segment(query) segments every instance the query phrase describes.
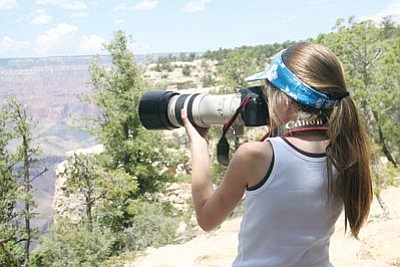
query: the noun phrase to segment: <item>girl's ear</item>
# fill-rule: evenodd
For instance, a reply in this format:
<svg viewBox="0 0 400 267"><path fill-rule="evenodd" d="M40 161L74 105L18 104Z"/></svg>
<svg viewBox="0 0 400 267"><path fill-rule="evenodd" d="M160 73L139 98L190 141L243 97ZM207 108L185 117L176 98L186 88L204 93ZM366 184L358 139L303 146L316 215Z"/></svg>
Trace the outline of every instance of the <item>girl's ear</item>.
<svg viewBox="0 0 400 267"><path fill-rule="evenodd" d="M288 97L287 96L285 103L285 109L287 112L287 116L289 119L290 120L297 119L299 108L298 104L293 100Z"/></svg>
<svg viewBox="0 0 400 267"><path fill-rule="evenodd" d="M294 112L297 110L297 106L295 102L291 99L289 97L285 97L285 99L284 103L285 107L284 107L289 113Z"/></svg>

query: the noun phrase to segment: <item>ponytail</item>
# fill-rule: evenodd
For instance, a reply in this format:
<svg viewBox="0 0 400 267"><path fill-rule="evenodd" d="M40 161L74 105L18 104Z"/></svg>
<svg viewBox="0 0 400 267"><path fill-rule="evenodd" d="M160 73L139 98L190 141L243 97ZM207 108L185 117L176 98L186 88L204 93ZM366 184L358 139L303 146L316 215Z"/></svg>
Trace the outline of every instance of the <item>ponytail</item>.
<svg viewBox="0 0 400 267"><path fill-rule="evenodd" d="M369 166L372 153L371 144L364 128L361 122L354 103L350 97L344 97L338 107L333 110L330 119L328 134L330 141L326 151L328 160L328 174L330 187L333 192L343 200L345 215L345 230L346 232L348 223L352 234L357 239L361 227L368 217L369 211L373 196L371 175ZM335 168L337 172L334 176L333 169Z"/></svg>
<svg viewBox="0 0 400 267"><path fill-rule="evenodd" d="M313 110L309 109L308 113L324 118L328 117L329 127L327 132L329 143L326 150L328 169L328 177L329 193L339 197L343 202L345 214L345 231L349 225L353 236L357 238L361 227L368 217L369 211L373 196L371 175L369 166L372 154L371 144L360 119L353 101L348 95L343 68L339 60L327 47L302 41L286 49L283 58L285 64L300 80L316 90L327 95L331 99L340 100L339 105L331 110ZM278 110L270 110L270 114L275 114Z"/></svg>

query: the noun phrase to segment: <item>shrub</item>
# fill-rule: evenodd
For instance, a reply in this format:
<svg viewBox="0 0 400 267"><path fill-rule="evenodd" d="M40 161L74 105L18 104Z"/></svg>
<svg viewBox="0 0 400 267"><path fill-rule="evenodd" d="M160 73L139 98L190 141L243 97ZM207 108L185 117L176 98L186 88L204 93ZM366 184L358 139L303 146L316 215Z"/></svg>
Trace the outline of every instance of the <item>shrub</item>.
<svg viewBox="0 0 400 267"><path fill-rule="evenodd" d="M108 228L103 228L96 224L94 224L91 231L89 231L86 225L73 225L58 227L54 228L52 232L43 239L40 244L34 252L32 259L32 266L43 267L70 267L68 266L96 267L101 266L101 262L108 258L112 253L112 246L115 239L113 234Z"/></svg>
<svg viewBox="0 0 400 267"><path fill-rule="evenodd" d="M211 74L205 74L201 79L202 83L202 86L206 88L207 87L211 87L215 85L215 80Z"/></svg>
<svg viewBox="0 0 400 267"><path fill-rule="evenodd" d="M137 201L132 212L136 213L133 226L128 228L124 231L126 248L130 250L138 251L149 246L158 247L173 242L176 237L176 233L178 225L178 219L167 216L161 204L157 203L139 202Z"/></svg>
<svg viewBox="0 0 400 267"><path fill-rule="evenodd" d="M185 76L190 76L191 72L191 67L189 65L185 65L182 69L182 74Z"/></svg>

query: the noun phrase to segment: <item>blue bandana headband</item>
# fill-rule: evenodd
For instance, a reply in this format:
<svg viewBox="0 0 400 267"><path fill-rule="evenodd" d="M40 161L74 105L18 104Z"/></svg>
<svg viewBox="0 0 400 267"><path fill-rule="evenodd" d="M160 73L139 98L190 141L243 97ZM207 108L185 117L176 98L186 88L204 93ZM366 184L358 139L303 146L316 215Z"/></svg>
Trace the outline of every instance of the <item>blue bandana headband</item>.
<svg viewBox="0 0 400 267"><path fill-rule="evenodd" d="M274 57L269 65L263 72L257 73L245 79L246 83L247 82L266 79L277 88L284 92L298 103L303 104L319 109L330 109L338 104L339 100L335 99L334 100L330 99L327 95L319 92L309 86L299 79L284 63L282 59L282 54L285 50L282 50Z"/></svg>

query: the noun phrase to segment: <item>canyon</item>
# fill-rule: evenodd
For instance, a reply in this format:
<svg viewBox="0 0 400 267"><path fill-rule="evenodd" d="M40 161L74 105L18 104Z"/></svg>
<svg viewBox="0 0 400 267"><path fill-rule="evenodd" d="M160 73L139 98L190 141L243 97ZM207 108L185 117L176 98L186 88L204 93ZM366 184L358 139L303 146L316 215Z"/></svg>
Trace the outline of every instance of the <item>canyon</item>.
<svg viewBox="0 0 400 267"><path fill-rule="evenodd" d="M40 148L39 161L32 166L31 178L47 169L45 173L33 181L32 191L36 201L38 215L33 219L41 232L45 232L52 223L52 206L56 174L55 169L57 165L65 159L65 153L70 150L92 146L98 143L94 137L78 128L78 121L84 116L94 115L96 109L92 105L82 102L78 99L78 94L90 94L89 74L88 68L93 56L81 56L77 57L20 58L0 59L0 106L4 105L9 97L16 97L23 106L31 120L31 133L34 146ZM111 61L111 57L101 55L100 60L101 64L108 65ZM11 146L16 145L14 141Z"/></svg>

